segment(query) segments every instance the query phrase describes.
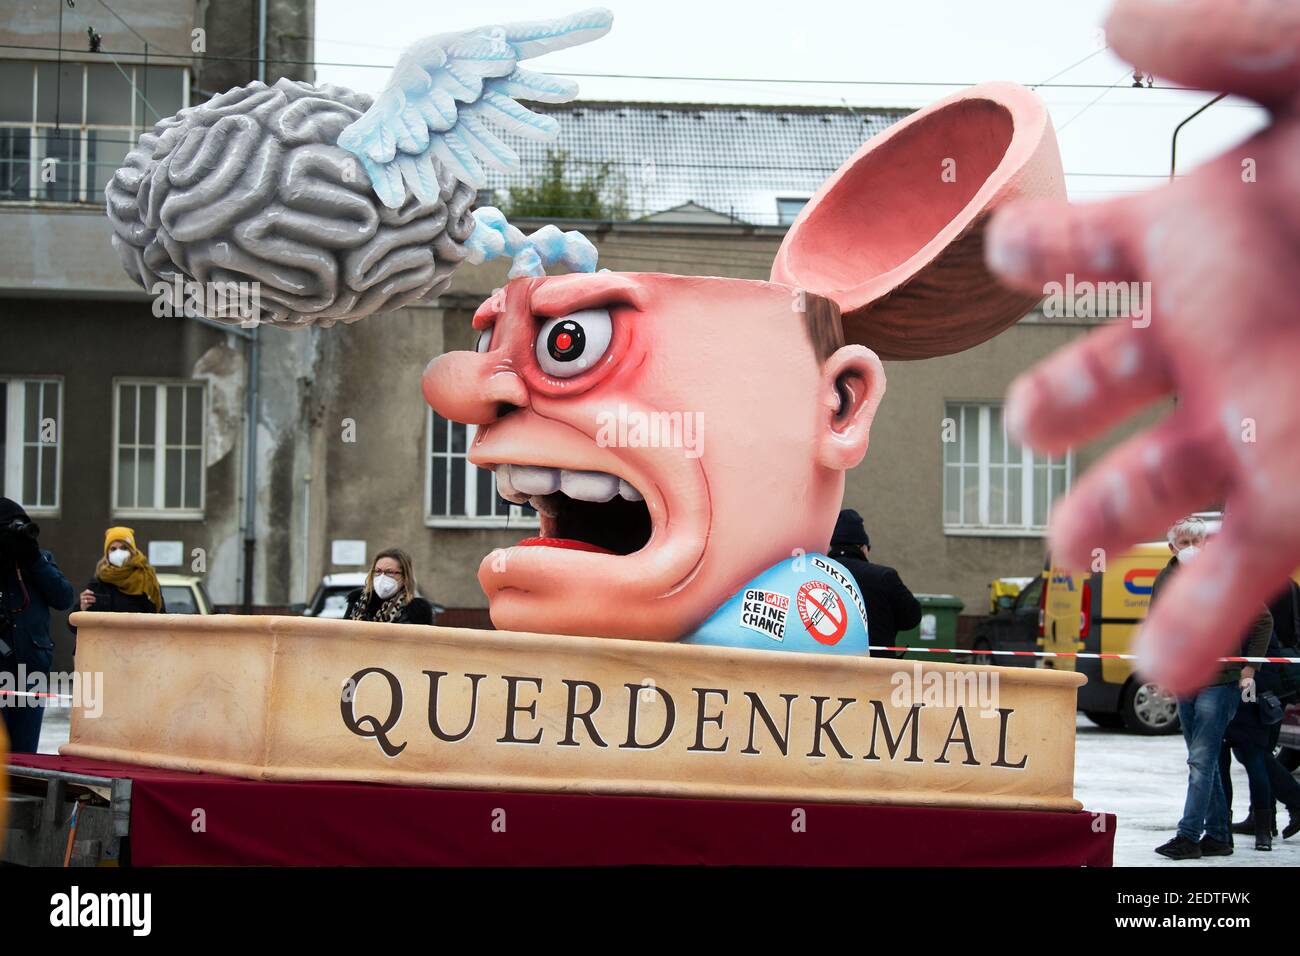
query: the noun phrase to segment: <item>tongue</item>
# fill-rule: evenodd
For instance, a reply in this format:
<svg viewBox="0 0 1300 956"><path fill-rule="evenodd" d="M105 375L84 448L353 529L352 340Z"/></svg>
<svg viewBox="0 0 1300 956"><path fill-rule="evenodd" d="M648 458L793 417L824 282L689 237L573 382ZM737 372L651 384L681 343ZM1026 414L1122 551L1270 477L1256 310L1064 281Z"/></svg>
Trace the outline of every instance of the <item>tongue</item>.
<svg viewBox="0 0 1300 956"><path fill-rule="evenodd" d="M518 542L518 546L524 547L531 546L541 546L604 554L615 554L612 550L587 542L567 538L546 536L526 538Z"/></svg>

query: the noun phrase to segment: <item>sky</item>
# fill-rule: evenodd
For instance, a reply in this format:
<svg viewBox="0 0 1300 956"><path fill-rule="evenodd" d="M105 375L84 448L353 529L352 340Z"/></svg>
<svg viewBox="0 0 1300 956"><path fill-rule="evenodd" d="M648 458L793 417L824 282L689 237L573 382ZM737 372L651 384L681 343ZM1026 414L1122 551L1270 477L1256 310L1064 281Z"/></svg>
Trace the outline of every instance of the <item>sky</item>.
<svg viewBox="0 0 1300 956"><path fill-rule="evenodd" d="M988 80L1010 80L1038 88L1054 119L1072 200L1092 201L1158 187L1169 175L1171 134L1181 120L1212 98L1213 93L1132 88L1132 68L1106 49L1102 25L1111 0L807 0L739 3L696 0L612 0L614 27L604 39L529 61L530 68L557 73L618 74L614 76L575 76L583 99L920 107L968 85ZM498 23L561 15L585 9L580 0L562 3L483 0L458 5L417 0L316 0L316 78L374 94L384 87L391 66L406 46L419 37ZM1186 126L1178 139L1179 174L1257 131L1267 121L1264 112L1247 101L1227 98ZM1056 84L1097 84L1099 88L1063 88ZM646 79L633 76L709 78L705 79Z"/></svg>

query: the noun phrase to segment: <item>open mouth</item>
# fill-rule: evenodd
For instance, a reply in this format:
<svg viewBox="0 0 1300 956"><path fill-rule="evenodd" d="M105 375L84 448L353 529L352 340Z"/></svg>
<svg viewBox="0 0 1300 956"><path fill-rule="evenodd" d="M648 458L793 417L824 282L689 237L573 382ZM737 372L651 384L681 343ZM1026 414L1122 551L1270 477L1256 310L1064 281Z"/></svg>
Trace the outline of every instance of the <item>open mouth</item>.
<svg viewBox="0 0 1300 956"><path fill-rule="evenodd" d="M529 503L539 514L541 535L520 541L519 546L544 546L619 555L630 555L642 549L650 541L652 526L649 511L642 494L626 480L606 472L569 470L539 466L501 463L494 467L498 492L506 500L519 504Z"/></svg>

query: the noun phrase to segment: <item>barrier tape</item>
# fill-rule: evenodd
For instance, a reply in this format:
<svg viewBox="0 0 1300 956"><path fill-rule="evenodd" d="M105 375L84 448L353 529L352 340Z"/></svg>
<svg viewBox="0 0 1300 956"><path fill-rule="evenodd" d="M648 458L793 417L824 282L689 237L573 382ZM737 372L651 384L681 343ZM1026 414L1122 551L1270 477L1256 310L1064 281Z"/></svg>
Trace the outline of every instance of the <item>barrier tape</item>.
<svg viewBox="0 0 1300 956"><path fill-rule="evenodd" d="M0 697L5 696L47 698L51 699L66 700L70 701L74 699L74 695L63 695L41 692L22 692L10 690L0 690Z"/></svg>
<svg viewBox="0 0 1300 956"><path fill-rule="evenodd" d="M897 646L878 646L872 645L871 650L879 650L914 653L967 655L988 655L1005 656L1136 661L1138 655L1111 653L1062 652L997 650L952 648L932 648ZM1300 658L1284 657L1265 657L1231 656L1216 659L1221 663L1253 663L1300 664Z"/></svg>

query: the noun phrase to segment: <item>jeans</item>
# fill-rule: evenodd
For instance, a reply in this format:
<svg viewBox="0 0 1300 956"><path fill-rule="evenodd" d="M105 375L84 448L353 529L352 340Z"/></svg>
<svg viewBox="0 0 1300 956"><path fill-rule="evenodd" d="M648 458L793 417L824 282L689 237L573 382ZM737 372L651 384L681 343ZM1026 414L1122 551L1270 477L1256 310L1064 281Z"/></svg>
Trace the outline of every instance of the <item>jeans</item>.
<svg viewBox="0 0 1300 956"><path fill-rule="evenodd" d="M0 712L9 741L9 752L14 753L36 753L39 745L40 733L44 712L44 701L37 702L37 698L18 698L6 695L0 697ZM36 686L32 676L28 674L29 690Z"/></svg>
<svg viewBox="0 0 1300 956"><path fill-rule="evenodd" d="M1190 841L1199 842L1203 834L1224 843L1230 842L1230 819L1219 771L1219 756L1225 732L1240 702L1240 692L1235 682L1205 687L1192 698L1178 700L1178 712L1182 730L1188 749L1189 780L1183 816L1178 825L1178 833Z"/></svg>

